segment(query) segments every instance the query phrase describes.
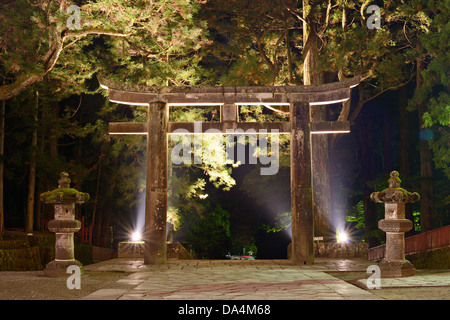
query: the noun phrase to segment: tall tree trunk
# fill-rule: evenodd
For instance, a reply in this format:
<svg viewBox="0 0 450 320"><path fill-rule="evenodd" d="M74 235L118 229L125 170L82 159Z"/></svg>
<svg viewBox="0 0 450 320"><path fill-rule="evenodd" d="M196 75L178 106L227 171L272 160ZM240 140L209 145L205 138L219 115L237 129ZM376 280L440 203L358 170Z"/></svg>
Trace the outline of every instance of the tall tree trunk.
<svg viewBox="0 0 450 320"><path fill-rule="evenodd" d="M94 205L91 222L92 230L96 230L94 231L98 230L94 228L94 224L96 223L96 214L98 202L98 198L100 182L101 170L101 163L103 158L103 154L99 156L98 167L98 171L96 187L96 192L95 196Z"/></svg>
<svg viewBox="0 0 450 320"><path fill-rule="evenodd" d="M28 190L27 207L26 219L25 230L26 233L33 233L33 229L35 196L36 165L37 132L38 122L38 115L39 95L37 90L35 96L35 104L33 112L33 125L32 138L30 159L29 178Z"/></svg>
<svg viewBox="0 0 450 320"><path fill-rule="evenodd" d="M411 174L410 163L410 145L408 113L407 108L408 103L407 94L407 86L403 86L399 88L398 93L399 120L398 124L399 128L399 164L400 176L402 180L409 178ZM405 204L405 218L414 221L413 213L411 204ZM410 229L412 230L406 232L405 235L406 237L411 236L415 234L414 228Z"/></svg>
<svg viewBox="0 0 450 320"><path fill-rule="evenodd" d="M329 161L328 148L328 135L312 135L311 139L312 143L312 161L313 183L314 221L314 236L328 236L331 232L331 214L330 210L331 206L330 199ZM303 16L308 25L304 21L303 28L303 36L304 46L306 46L306 42L310 40L310 45L305 57L303 65L303 79L304 85L318 85L324 82L323 72L318 71L318 63L320 55L319 50L321 41L316 32L320 27L316 20L316 14L308 12L307 8L313 11L317 4L310 3L310 0L303 0ZM326 106L313 106L311 109L311 121L326 121Z"/></svg>
<svg viewBox="0 0 450 320"><path fill-rule="evenodd" d="M285 28L285 34L286 52L288 68L288 81L289 85L293 85L294 83L293 71L292 60L291 47L290 42L289 31L287 27L286 22L284 26Z"/></svg>
<svg viewBox="0 0 450 320"><path fill-rule="evenodd" d="M399 117L399 160L400 176L406 177L410 177L411 173L410 166L410 147L409 126L407 106L408 105L407 92L407 86L403 86L399 88L398 95Z"/></svg>
<svg viewBox="0 0 450 320"><path fill-rule="evenodd" d="M383 117L384 142L383 145L383 164L384 172L389 174L392 170L392 166L391 143L391 116L390 118L386 111L385 110Z"/></svg>
<svg viewBox="0 0 450 320"><path fill-rule="evenodd" d="M4 146L5 128L6 100L2 100L0 108L0 239L4 238L3 237L4 231Z"/></svg>
<svg viewBox="0 0 450 320"><path fill-rule="evenodd" d="M43 231L40 223L42 215L43 208L43 204L38 197L38 203L36 207L36 211L35 214L37 230ZM39 144L40 154L45 154L46 139L45 134L45 130L41 130L39 140ZM44 181L42 179L38 179L37 186L37 194L41 194L46 191L46 189L44 185ZM40 119L44 119L44 110L41 110L40 115Z"/></svg>
<svg viewBox="0 0 450 320"><path fill-rule="evenodd" d="M421 206L420 210L421 232L425 232L433 229L433 211L434 207L433 192L433 180L432 157L431 151L427 141L420 139L420 161L421 183ZM420 88L423 82L422 73L424 66L424 62L419 58L417 61L417 75L416 88ZM426 105L420 102L417 106L419 121L419 130L421 130L423 126L423 116L427 109Z"/></svg>
<svg viewBox="0 0 450 320"><path fill-rule="evenodd" d="M49 138L49 151L50 157L55 160L58 156L58 136L57 132L52 132L52 133ZM55 120L59 118L59 103L60 102L57 101L53 102L51 108L51 112Z"/></svg>
<svg viewBox="0 0 450 320"><path fill-rule="evenodd" d="M304 20L303 25L303 44L305 48L308 40L310 41L310 45L308 46L308 50L305 56L303 63L303 79L304 85L318 85L323 83L323 72L319 72L318 64L319 58L319 50L321 42L319 37L316 32L320 27L315 19L317 18L313 11L315 6L315 5L310 3L309 4L310 0L303 0L303 16ZM311 15L307 9L308 7L312 11Z"/></svg>
<svg viewBox="0 0 450 320"><path fill-rule="evenodd" d="M376 204L370 200L370 195L373 190L368 187L367 183L375 178L374 169L374 153L372 133L372 126L370 120L370 116L363 114L359 117L361 118L360 131L361 164L361 175L363 198L364 215L365 225L365 234L364 236L366 241L369 245L369 247L373 247L379 245L379 240L373 233L378 229L377 218Z"/></svg>

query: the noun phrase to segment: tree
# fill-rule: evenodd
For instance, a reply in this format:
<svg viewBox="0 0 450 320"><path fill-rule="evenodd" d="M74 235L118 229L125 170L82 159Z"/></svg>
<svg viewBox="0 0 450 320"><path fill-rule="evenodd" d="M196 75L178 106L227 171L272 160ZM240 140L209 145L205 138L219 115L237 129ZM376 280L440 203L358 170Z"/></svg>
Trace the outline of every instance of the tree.
<svg viewBox="0 0 450 320"><path fill-rule="evenodd" d="M236 1L215 0L207 2L202 15L207 22L215 41L205 50L207 55L203 61L207 63L215 63L214 68L221 67L221 72L212 73L215 82L225 85L278 85L290 83L295 84L300 82L295 77L295 67L291 66L296 63L292 60L290 41L293 32L297 32L296 20L285 8L294 1L287 0L279 1L268 1L264 0L252 1Z"/></svg>
<svg viewBox="0 0 450 320"><path fill-rule="evenodd" d="M448 128L450 123L449 95L450 83L447 77L450 71L449 54L449 13L450 5L445 1L412 1L411 6L416 9L415 15L410 13L409 18L417 23L416 34L414 38L418 55L416 62L416 90L410 102L410 106L417 109L419 117L419 127L421 131L420 151L421 183L421 201L420 218L422 231L428 231L434 227L434 213L433 167L432 159L437 169L441 168L448 179L450 172L448 168L450 132Z"/></svg>
<svg viewBox="0 0 450 320"><path fill-rule="evenodd" d="M324 74L319 65L321 40L328 26L330 18L331 0L326 3L319 1L303 0L302 9L303 16L302 20L303 24L303 53L304 57L303 64L303 85L319 85L324 83ZM331 218L331 205L330 201L331 187L329 177L329 139L328 135L312 135L311 140L312 166L313 190L314 214L314 234L317 236L327 236L332 233ZM317 106L311 109L311 121L327 121L327 110L326 106Z"/></svg>
<svg viewBox="0 0 450 320"><path fill-rule="evenodd" d="M97 187L100 182L100 163L107 175L114 161L100 162L98 158L120 150L129 155L135 151L119 143L111 150L105 146L110 142L105 122L93 120L97 115L98 109L87 116L82 105L85 99L91 99L81 94L98 92L95 77L96 73L109 73L117 78L124 78L150 85L185 84L197 81L200 77L197 73L198 48L205 42L204 23L194 18L200 3L181 1L141 1L137 3L126 1L112 1L80 2L81 28L72 28L67 22L74 17L67 10L70 4L66 1L37 0L33 1L17 0L1 4L0 27L3 37L0 46L0 66L7 82L0 89L2 99L23 96L28 88L39 87L41 104L42 109L38 121L40 138L37 153L37 172L39 189L54 184L51 171L61 165L71 169L72 183L84 184L89 188L92 179ZM63 140L63 145L77 144L78 148L75 159L70 160L66 151L58 156L58 146ZM90 139L90 144L106 151L100 153L96 150L91 154L85 153L81 145ZM108 196L94 207L94 211L103 212L107 206ZM32 228L33 205L29 203L27 229ZM63 105L72 94L78 94L77 102ZM126 167L120 170L119 179L126 176ZM30 182L30 196L35 194L35 189ZM62 160L57 166L51 166L58 158ZM102 111L100 116L112 117ZM119 207L124 206L130 199L126 199ZM102 212L97 220L101 223ZM121 185L112 181L112 186ZM110 192L110 196L114 199L114 192ZM103 191L94 186L93 190ZM17 42L24 44L17 47ZM143 147L137 143L136 148ZM123 188L129 193L131 189Z"/></svg>
<svg viewBox="0 0 450 320"><path fill-rule="evenodd" d="M4 151L5 129L6 103L6 101L2 99L0 109L0 239L2 239L4 231Z"/></svg>
<svg viewBox="0 0 450 320"><path fill-rule="evenodd" d="M113 39L110 43L123 55L127 53L140 57L140 62L145 64L146 60L175 60L174 64L179 63L180 48L194 53L202 39L202 25L194 21L196 3L179 0L173 2L144 0L139 2L102 0L83 4L80 9L81 15L81 28L72 27L66 22L72 17L67 11L69 5L66 1L38 0L31 2L25 0L9 1L2 6L0 18L1 32L4 36L1 45L1 63L8 77L8 83L0 87L0 99L5 100L16 96L34 83L41 81L55 68L62 52L77 42L93 35L100 35L121 38L121 42ZM176 82L185 76L173 80L169 74L164 75L159 71L158 77ZM129 46L129 50L125 51L125 43ZM16 42L23 44L17 47ZM124 60L129 61L127 56Z"/></svg>
<svg viewBox="0 0 450 320"><path fill-rule="evenodd" d="M198 258L207 259L223 259L230 250L231 243L230 238L230 213L219 205L215 205L207 199L200 202L193 201L191 204L191 209L186 211L180 211L179 218L179 225L174 237L190 243L193 250Z"/></svg>
<svg viewBox="0 0 450 320"><path fill-rule="evenodd" d="M367 27L367 1L286 1L279 2L267 1L250 2L246 1L221 1L217 0L208 4L208 9L212 9L214 14L206 15L212 30L220 44L209 51L217 60L222 61L225 75L219 79L222 83L234 85L274 84L317 84L339 80L355 75L363 75L363 82L355 89L359 95L355 103L343 103L336 116L338 121L349 121L353 124L365 104L386 92L398 89L413 79L413 63L416 53L409 47L403 31L403 22L392 1L383 1L380 6L382 23L380 28L372 30ZM335 146L339 136L334 136L328 145L328 137L314 137L314 164L316 217L322 217L321 222L316 220L317 231L327 233L326 221L330 219L331 204L320 195L332 193L324 191L329 189L328 171L327 167L329 150ZM315 107L312 116L316 120L327 120L330 116L330 108Z"/></svg>
<svg viewBox="0 0 450 320"><path fill-rule="evenodd" d="M417 55L415 48L411 46L407 31L411 26L411 22L404 16L409 9L408 4L398 5L390 1L383 1L380 7L381 17L380 28L369 29L367 25L368 16L365 12L369 3L368 1L341 1L340 11L336 11L334 18L339 18L342 22L342 26L332 23L327 29L322 62L330 70L337 70L340 78L348 74L362 74L364 81L357 87L358 99L356 103L344 103L338 117L339 120L349 120L354 125L364 106L369 107L369 102L389 91L393 91L403 87L414 79L414 62ZM376 209L369 199L369 195L373 190L370 185L375 176L372 145L374 140L368 127L371 126L371 118L366 115L362 115L366 122L365 127L361 127L361 160L364 169L361 173L365 216L365 224L368 240L371 246L376 245L378 240L372 235L377 228L377 213ZM389 148L390 142L387 136L389 123L384 123L385 142L384 146ZM385 171L389 169L389 151L384 153ZM336 143L338 136L332 139L332 144Z"/></svg>

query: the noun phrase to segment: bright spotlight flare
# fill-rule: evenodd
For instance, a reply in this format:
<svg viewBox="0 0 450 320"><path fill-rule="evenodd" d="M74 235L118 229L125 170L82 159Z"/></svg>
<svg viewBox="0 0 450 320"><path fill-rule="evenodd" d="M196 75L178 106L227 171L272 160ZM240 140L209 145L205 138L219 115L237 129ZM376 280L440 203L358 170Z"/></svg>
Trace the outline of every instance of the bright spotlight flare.
<svg viewBox="0 0 450 320"><path fill-rule="evenodd" d="M346 243L350 241L350 240L346 232L342 231L338 231L337 234L337 242L340 243Z"/></svg>
<svg viewBox="0 0 450 320"><path fill-rule="evenodd" d="M134 242L138 242L142 240L142 236L140 232L136 231L132 233L131 237L131 241Z"/></svg>

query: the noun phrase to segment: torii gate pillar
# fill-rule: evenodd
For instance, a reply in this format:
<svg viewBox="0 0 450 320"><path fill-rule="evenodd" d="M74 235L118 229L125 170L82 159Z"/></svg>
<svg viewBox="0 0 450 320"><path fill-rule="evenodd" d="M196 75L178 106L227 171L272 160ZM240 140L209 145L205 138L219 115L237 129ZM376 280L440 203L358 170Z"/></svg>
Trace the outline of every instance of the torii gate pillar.
<svg viewBox="0 0 450 320"><path fill-rule="evenodd" d="M291 260L297 265L314 264L314 256L313 239L314 235L313 218L313 203L311 163L311 145L310 112L310 106L308 102L292 102L290 106L291 136L290 147L291 189L291 225L292 231L291 254Z"/></svg>
<svg viewBox="0 0 450 320"><path fill-rule="evenodd" d="M158 101L148 104L147 131L147 158L146 181L145 225L144 239L145 241L144 264L164 264L166 261L166 227L167 213L168 151L168 142L167 135L168 131L169 109L167 103Z"/></svg>

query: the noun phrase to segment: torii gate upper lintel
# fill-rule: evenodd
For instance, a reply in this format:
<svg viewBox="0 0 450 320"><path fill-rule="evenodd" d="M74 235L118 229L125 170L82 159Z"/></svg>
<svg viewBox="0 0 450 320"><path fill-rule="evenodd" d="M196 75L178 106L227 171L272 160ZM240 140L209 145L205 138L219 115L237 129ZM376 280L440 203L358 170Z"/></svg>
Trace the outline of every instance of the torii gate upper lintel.
<svg viewBox="0 0 450 320"><path fill-rule="evenodd" d="M179 122L175 123L169 122L169 105L187 106L220 105L221 121L213 123L202 123L202 132L214 128L225 134L227 129L253 129L257 131L261 129L277 129L279 133L290 133L292 233L291 259L296 264L314 264L313 233L313 208L311 148L310 134L345 133L350 132L350 123L345 121L310 122L310 109L316 105L325 105L343 102L350 99L351 89L360 83L361 76L342 81L314 86L261 86L239 87L163 87L132 85L115 82L103 78L99 79L101 86L108 91L110 102L123 104L148 107L148 118L147 123L130 122L126 123L109 123L110 134L147 134L147 168L146 185L145 228L144 237L145 241L144 264L161 264L166 262L167 177L168 156L167 143L167 134L179 129L194 133L194 123ZM257 123L238 122L238 105L289 105L290 122Z"/></svg>

